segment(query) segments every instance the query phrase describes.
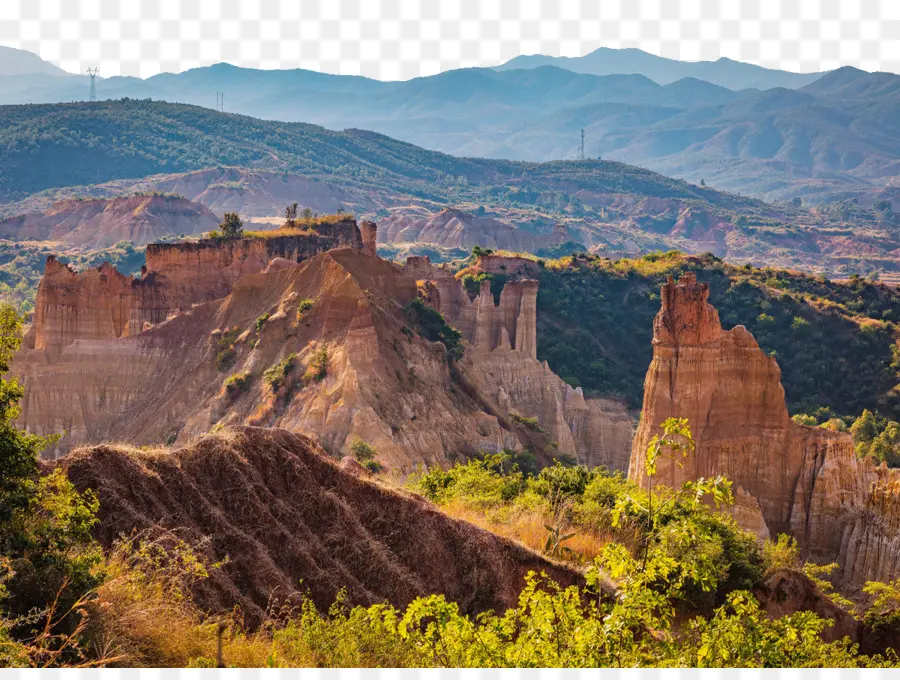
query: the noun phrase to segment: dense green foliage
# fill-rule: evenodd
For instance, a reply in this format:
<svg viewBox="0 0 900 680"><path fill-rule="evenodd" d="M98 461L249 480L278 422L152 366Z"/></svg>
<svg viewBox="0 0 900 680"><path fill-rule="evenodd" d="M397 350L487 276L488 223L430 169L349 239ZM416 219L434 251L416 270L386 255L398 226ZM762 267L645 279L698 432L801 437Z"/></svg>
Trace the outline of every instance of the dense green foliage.
<svg viewBox="0 0 900 680"><path fill-rule="evenodd" d="M447 322L440 313L428 305L420 298L416 298L405 308L406 316L412 326L424 337L433 342L442 342L446 348L449 356L454 359L460 359L464 351L461 334Z"/></svg>
<svg viewBox="0 0 900 680"><path fill-rule="evenodd" d="M631 482L597 469L550 467L533 476L504 465L509 456L494 454L445 470L434 470L411 481L414 487L440 506L465 503L485 513L517 507L541 508L558 523L549 526L545 553L571 559L573 551L558 551L554 545L584 532L611 532L587 573L587 588L563 588L531 574L517 609L472 619L461 616L455 605L438 596L415 600L406 611L335 607L326 618L306 607L303 618L316 629L315 639L298 628L291 633L316 649L350 653L357 664L385 664L390 650L405 664L468 666L805 666L882 665L896 659L861 657L849 640L825 644L818 635L831 623L805 611L771 621L750 592L761 580L766 570L800 568L795 544L783 537L760 548L754 536L740 530L731 518L717 510L733 502L730 482L722 478L691 481L679 489L639 489ZM651 483L659 458L692 456L693 442L685 420L669 419L648 446L645 469ZM881 593L881 616L891 618L900 599L892 584L868 584L869 591ZM368 641L356 648L336 644L335 626L342 630L340 635ZM685 625L674 626L676 615L694 610L701 612ZM394 647L384 647L385 635L395 640ZM319 646L315 640L332 641Z"/></svg>
<svg viewBox="0 0 900 680"><path fill-rule="evenodd" d="M79 631L83 617L77 606L88 592L100 582L102 573L100 569L101 555L89 532L96 522L97 498L91 493L79 494L60 469L39 477L38 453L52 439L29 434L14 425L24 390L15 378L0 378L0 665L8 665L31 653L53 658L67 652L68 638ZM21 343L21 318L10 305L0 305L0 375L7 375L10 360ZM29 642L29 651L15 640Z"/></svg>
<svg viewBox="0 0 900 680"><path fill-rule="evenodd" d="M526 473L518 464L509 465L510 454L488 454L445 470L435 469L411 481L413 487L438 505L462 503L480 512L493 514L508 523L515 512L539 510L548 521L547 534L593 537L593 544L600 545L610 540L628 549L638 561L648 559L652 550L682 572L677 578L672 571L668 595L689 608L707 608L723 603L726 594L736 589L751 589L758 585L763 575L763 556L754 536L741 530L731 518L718 512L716 507L732 503L730 483L721 478L689 483L682 490L638 488L633 482L599 468L550 466L535 474ZM677 430L659 441L662 451L672 453Z"/></svg>
<svg viewBox="0 0 900 680"><path fill-rule="evenodd" d="M790 271L731 266L712 256L688 257L673 252L614 262L596 257L565 258L545 264L541 276L538 298L538 356L567 381L594 393L622 395L632 407L640 407L644 377L652 356L652 321L660 307L659 288L668 276L694 270L699 280L710 284L710 301L718 310L724 328L745 325L764 350L778 358L790 413L813 413L822 408L832 415L856 417L865 409L878 410L891 419L900 419L900 394L894 390L900 382L900 351L896 344L897 323L900 319L900 295L892 288L858 278L847 283L837 283L821 278Z"/></svg>
<svg viewBox="0 0 900 680"><path fill-rule="evenodd" d="M274 392L282 387L295 364L297 359L296 353L290 353L289 355L266 370L263 375L264 381Z"/></svg>

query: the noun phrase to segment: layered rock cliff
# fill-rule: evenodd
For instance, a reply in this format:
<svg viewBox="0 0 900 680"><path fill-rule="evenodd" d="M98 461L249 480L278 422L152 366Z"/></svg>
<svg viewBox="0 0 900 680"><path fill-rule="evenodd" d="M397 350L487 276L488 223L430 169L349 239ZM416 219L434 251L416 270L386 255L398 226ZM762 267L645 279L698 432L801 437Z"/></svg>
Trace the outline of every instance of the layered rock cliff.
<svg viewBox="0 0 900 680"><path fill-rule="evenodd" d="M218 218L205 206L180 197L160 195L136 195L109 199L64 200L54 204L45 212L33 212L0 220L0 237L18 241L27 240L59 242L69 247L106 248L120 241L129 241L136 245L144 245L168 236L197 234L216 228Z"/></svg>
<svg viewBox="0 0 900 680"><path fill-rule="evenodd" d="M78 274L52 256L48 258L36 297L33 327L25 342L30 348L57 353L77 339L91 340L132 336L192 305L226 297L240 276L263 271L274 257L299 261L337 247L364 248L361 233L354 220L349 220L321 227L317 233L229 240L225 241L205 240L172 244L150 244L146 251L146 267L139 279L124 276L107 264ZM367 229L370 250L374 235L374 225Z"/></svg>
<svg viewBox="0 0 900 680"><path fill-rule="evenodd" d="M723 331L715 308L708 301L708 285L699 283L692 273L686 273L677 284L670 279L661 289L662 307L654 322L654 356L646 378L641 421L634 440L629 476L643 485L646 481L644 464L646 448L667 417L687 417L697 448L679 466L666 458L659 463L656 481L673 487L700 477L723 475L732 480L738 501L735 515L739 522L761 534L794 534L808 556L819 562L839 561L848 582L859 584L867 579L886 579L900 575L900 507L897 493L900 482L900 473L875 467L867 460L857 461L850 435L795 424L787 413L777 360L765 354L743 325Z"/></svg>

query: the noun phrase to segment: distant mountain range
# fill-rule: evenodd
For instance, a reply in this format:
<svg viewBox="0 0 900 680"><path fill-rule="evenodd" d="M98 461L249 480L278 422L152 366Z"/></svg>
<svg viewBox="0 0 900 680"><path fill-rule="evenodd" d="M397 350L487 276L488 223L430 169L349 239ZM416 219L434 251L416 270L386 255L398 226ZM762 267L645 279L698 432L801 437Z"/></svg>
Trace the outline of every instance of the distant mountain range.
<svg viewBox="0 0 900 680"><path fill-rule="evenodd" d="M580 57L555 57L543 55L523 55L514 58L496 68L500 70L537 68L543 66L554 66L578 73L597 75L626 74L640 74L662 85L672 83L685 78L694 78L734 90L747 89L800 88L818 79L823 73L797 73L767 68L722 57L715 61L683 61L657 56L635 48L618 49L600 48Z"/></svg>
<svg viewBox="0 0 900 680"><path fill-rule="evenodd" d="M99 98L146 98L214 107L218 90L225 92L225 110L264 119L313 123L335 129L368 129L427 148L459 156L534 161L580 158L581 130L585 131L584 156L625 162L698 183L770 199L787 200L798 196L819 203L894 187L900 174L900 76L845 67L825 74L794 74L723 59L713 62L680 62L633 50L601 49L579 58L519 57L495 69L461 69L401 82L383 82L362 77L332 75L304 70L253 70L222 64L143 79L116 76L97 82ZM59 102L87 99L87 76L22 73L0 77L0 103ZM591 70L607 75L578 73L571 69Z"/></svg>
<svg viewBox="0 0 900 680"><path fill-rule="evenodd" d="M0 46L0 76L24 76L38 74L43 74L57 76L71 76L71 74L49 62L42 59L37 55L28 51L4 46Z"/></svg>

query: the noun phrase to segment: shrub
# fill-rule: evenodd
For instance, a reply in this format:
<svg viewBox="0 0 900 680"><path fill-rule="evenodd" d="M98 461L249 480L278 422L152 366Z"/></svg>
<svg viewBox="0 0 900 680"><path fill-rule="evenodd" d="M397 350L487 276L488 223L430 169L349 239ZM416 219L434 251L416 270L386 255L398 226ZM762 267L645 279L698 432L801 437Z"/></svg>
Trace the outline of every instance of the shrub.
<svg viewBox="0 0 900 680"><path fill-rule="evenodd" d="M55 438L31 435L15 426L23 390L16 378L0 378L0 660L14 664L58 664L63 662L62 649L70 656L79 656L76 638L85 625L81 603L104 576L99 568L102 554L90 535L99 505L94 492L79 493L60 467L40 478L38 460L39 452ZM0 305L0 376L8 375L10 361L21 344L22 319L10 305Z"/></svg>
<svg viewBox="0 0 900 680"><path fill-rule="evenodd" d="M358 437L351 442L350 449L351 454L361 463L365 463L374 460L376 453L375 448Z"/></svg>
<svg viewBox="0 0 900 680"><path fill-rule="evenodd" d="M224 386L228 394L232 396L238 395L246 391L252 380L252 375L247 371L246 371L229 376L224 382Z"/></svg>
<svg viewBox="0 0 900 680"><path fill-rule="evenodd" d="M270 317L270 313L265 313L265 314L257 318L255 324L255 329L258 334L261 330Z"/></svg>
<svg viewBox="0 0 900 680"><path fill-rule="evenodd" d="M405 312L410 324L415 327L422 336L433 342L442 342L447 350L449 358L457 360L462 358L464 351L461 333L446 322L445 318L437 311L428 305L420 298L415 298L406 308Z"/></svg>
<svg viewBox="0 0 900 680"><path fill-rule="evenodd" d="M314 301L310 299L304 299L299 301L297 307L297 322L301 321L305 316L313 307Z"/></svg>
<svg viewBox="0 0 900 680"><path fill-rule="evenodd" d="M224 371L232 367L237 357L235 344L241 333L240 327L235 327L220 334L217 343L217 352L215 362L217 370Z"/></svg>
<svg viewBox="0 0 900 680"><path fill-rule="evenodd" d="M275 364L265 371L263 375L265 383L275 392L284 385L286 378L294 366L297 357L296 353L291 353L283 360Z"/></svg>
<svg viewBox="0 0 900 680"><path fill-rule="evenodd" d="M540 425L539 420L535 417L530 417L514 412L510 412L509 415L512 420L532 431L546 434L546 430Z"/></svg>
<svg viewBox="0 0 900 680"><path fill-rule="evenodd" d="M303 377L303 382L306 384L310 382L321 382L327 376L328 368L328 352L326 347L321 347L314 352L310 360L306 371Z"/></svg>

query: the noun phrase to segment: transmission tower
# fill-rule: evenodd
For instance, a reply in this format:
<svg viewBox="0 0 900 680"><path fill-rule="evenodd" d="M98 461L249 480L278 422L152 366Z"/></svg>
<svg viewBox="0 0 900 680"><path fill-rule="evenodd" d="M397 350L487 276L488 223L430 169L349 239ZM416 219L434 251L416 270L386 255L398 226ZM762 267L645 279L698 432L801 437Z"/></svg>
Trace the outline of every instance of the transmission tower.
<svg viewBox="0 0 900 680"><path fill-rule="evenodd" d="M90 93L89 97L90 101L96 101L96 88L95 79L98 72L98 67L88 67L87 72L90 77Z"/></svg>
<svg viewBox="0 0 900 680"><path fill-rule="evenodd" d="M581 130L581 135L580 156L580 160L585 160L584 141L584 137L585 135L583 127Z"/></svg>
<svg viewBox="0 0 900 680"><path fill-rule="evenodd" d="M217 97L217 101L216 110L224 113L224 91L217 91L216 95Z"/></svg>

